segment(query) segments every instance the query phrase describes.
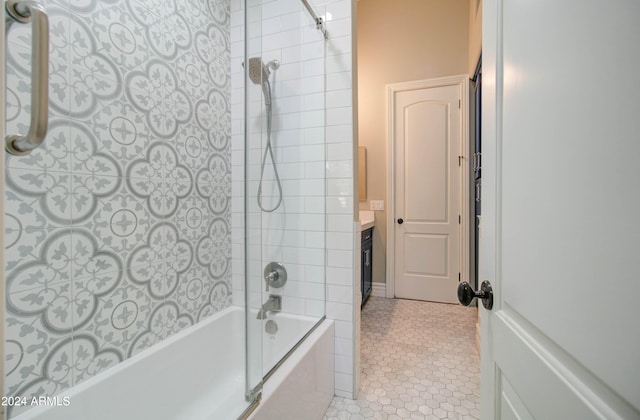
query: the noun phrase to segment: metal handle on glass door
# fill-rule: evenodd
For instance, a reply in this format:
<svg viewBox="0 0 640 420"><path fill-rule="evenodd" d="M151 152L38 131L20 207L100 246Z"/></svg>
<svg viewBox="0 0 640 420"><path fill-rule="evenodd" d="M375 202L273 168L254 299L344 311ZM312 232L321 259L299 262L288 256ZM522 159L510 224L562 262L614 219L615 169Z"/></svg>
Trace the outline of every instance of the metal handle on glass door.
<svg viewBox="0 0 640 420"><path fill-rule="evenodd" d="M493 292L492 287L489 281L484 280L479 291L474 291L466 281L459 284L457 291L458 300L462 305L469 306L474 298L478 298L482 300L484 306L487 310L491 310L493 306Z"/></svg>
<svg viewBox="0 0 640 420"><path fill-rule="evenodd" d="M8 16L16 22L25 23L32 22L32 38L31 117L30 127L27 135L10 135L6 137L5 147L8 153L15 155L27 155L42 143L46 135L48 123L48 105L49 77L48 73L49 59L49 26L48 17L43 6L34 1L28 0L6 0L5 5Z"/></svg>

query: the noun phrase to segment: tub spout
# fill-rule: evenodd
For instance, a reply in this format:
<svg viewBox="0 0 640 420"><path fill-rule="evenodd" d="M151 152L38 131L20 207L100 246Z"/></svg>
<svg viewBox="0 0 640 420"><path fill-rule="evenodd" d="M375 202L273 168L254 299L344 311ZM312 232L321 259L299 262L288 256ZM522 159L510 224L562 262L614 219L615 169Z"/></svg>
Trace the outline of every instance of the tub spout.
<svg viewBox="0 0 640 420"><path fill-rule="evenodd" d="M258 312L256 319L263 320L267 318L267 313L270 311L281 311L282 307L282 297L278 295L269 295L269 299L264 303Z"/></svg>

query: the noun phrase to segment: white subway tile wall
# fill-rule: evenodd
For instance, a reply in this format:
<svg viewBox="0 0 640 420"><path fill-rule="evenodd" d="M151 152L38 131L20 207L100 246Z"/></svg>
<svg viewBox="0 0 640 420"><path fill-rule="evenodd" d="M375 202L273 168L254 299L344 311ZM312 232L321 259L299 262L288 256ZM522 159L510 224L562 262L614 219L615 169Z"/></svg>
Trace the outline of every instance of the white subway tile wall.
<svg viewBox="0 0 640 420"><path fill-rule="evenodd" d="M353 171L352 46L352 6L350 0L310 1L316 13L325 20L329 38L325 41L299 0L254 1L249 3L247 14L249 33L247 49L249 57L262 57L264 62L277 59L281 64L272 77L273 105L272 144L283 191L283 206L272 213L260 212L256 199L266 138L266 117L261 86L249 85L247 108L247 149L245 150L244 92L243 67L245 46L244 1L231 0L231 8L232 212L232 276L234 305L244 305L244 244L246 239L251 306L258 307L265 300L262 267L271 260L285 263L290 280L276 293L283 294L283 311L319 317L325 314L336 321L336 395L354 398L354 353L355 309L359 310L359 288L354 287L354 239ZM263 187L264 203L270 207L277 202L277 187L271 161L267 158ZM244 200L246 175L249 199Z"/></svg>

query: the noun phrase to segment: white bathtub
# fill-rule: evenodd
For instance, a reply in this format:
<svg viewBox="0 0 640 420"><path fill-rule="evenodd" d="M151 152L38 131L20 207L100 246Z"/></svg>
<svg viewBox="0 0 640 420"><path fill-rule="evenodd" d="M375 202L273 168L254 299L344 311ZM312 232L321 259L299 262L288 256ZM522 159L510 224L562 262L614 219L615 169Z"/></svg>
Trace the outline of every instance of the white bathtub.
<svg viewBox="0 0 640 420"><path fill-rule="evenodd" d="M171 420L221 420L238 418L248 406L245 400L245 363L244 311L237 307L230 307L195 326L178 333L159 344L128 359L101 374L87 380L58 395L59 402L69 397L69 406L36 406L13 418L20 420L111 420L115 418L122 420L154 419ZM326 409L330 400L324 395L328 392L333 396L333 321L324 321L268 380L264 387L262 401L253 415L256 419L271 418L268 413L278 409L276 402L285 403L280 397L300 375L308 375L309 369L321 372L319 386L323 390L320 394L309 391L322 401L316 401ZM270 342L287 341L285 323L283 319L279 331L283 333ZM270 357L274 357L278 350L269 347ZM328 361L317 364L313 358ZM260 410L265 404L271 411ZM286 324L297 325L296 321L288 321Z"/></svg>

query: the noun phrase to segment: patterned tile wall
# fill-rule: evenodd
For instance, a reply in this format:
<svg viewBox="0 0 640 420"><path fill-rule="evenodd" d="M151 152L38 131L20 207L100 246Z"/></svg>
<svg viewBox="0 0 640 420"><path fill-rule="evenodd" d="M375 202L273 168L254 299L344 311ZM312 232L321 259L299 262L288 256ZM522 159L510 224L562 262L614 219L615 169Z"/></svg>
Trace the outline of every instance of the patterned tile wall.
<svg viewBox="0 0 640 420"><path fill-rule="evenodd" d="M6 395L53 395L106 369L231 304L231 163L230 21L229 0L50 0L42 1L50 15L50 126L44 147L25 157L8 157L4 202L6 235L5 268L7 306L5 333ZM7 133L26 132L30 109L30 28L14 24L7 38Z"/></svg>

